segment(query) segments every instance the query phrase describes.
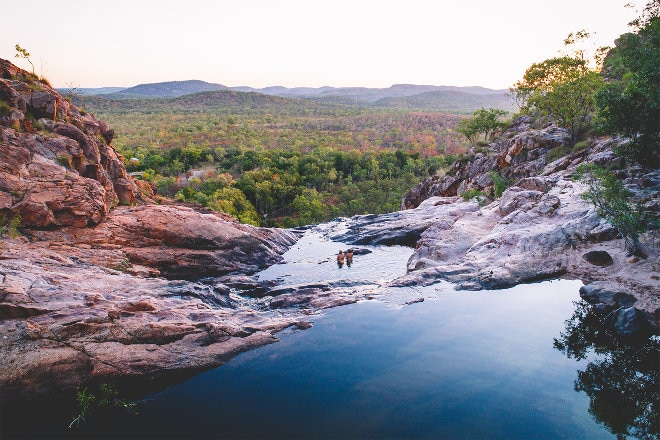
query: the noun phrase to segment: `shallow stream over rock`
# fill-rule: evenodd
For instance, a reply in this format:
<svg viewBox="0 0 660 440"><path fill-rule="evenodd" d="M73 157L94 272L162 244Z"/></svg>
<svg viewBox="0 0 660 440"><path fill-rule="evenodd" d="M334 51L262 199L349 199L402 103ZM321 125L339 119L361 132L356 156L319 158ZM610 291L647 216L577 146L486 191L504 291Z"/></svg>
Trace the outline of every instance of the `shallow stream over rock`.
<svg viewBox="0 0 660 440"><path fill-rule="evenodd" d="M330 240L344 224L339 221L306 231L301 240L284 255L284 261L257 274L252 280L265 288L261 295L244 296L245 290L232 288L228 295L233 308L249 307L267 315L305 313L314 326L302 331L296 326L279 333L279 342L241 354L224 365L140 399L137 415L120 412L94 414L76 429L67 429L76 409L44 403L30 406L30 424L20 406L3 415L3 437L224 438L567 438L616 438L590 411L591 396L575 391L576 371L584 370L608 357L591 352L579 359L568 357L555 347L579 301L580 280L558 280L521 285L505 290L460 291L445 282L419 287L392 287L390 282L406 273L406 263L413 249L400 246L354 246ZM357 251L352 265L337 266L335 254L351 246Z"/></svg>

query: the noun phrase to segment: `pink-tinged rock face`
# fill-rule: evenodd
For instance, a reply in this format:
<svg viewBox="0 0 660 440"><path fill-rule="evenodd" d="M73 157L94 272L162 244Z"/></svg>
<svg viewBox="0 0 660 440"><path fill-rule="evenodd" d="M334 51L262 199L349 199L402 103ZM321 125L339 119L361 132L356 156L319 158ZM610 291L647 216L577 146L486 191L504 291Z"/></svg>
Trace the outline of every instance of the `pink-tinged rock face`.
<svg viewBox="0 0 660 440"><path fill-rule="evenodd" d="M9 217L21 215L21 227L46 228L69 226L82 227L99 223L114 205L135 205L140 193L135 182L126 172L122 159L109 144L114 136L114 131L104 122L97 120L92 114L83 114L46 83L36 80L34 76L4 60L0 60L0 99L12 109L0 119L0 211Z"/></svg>

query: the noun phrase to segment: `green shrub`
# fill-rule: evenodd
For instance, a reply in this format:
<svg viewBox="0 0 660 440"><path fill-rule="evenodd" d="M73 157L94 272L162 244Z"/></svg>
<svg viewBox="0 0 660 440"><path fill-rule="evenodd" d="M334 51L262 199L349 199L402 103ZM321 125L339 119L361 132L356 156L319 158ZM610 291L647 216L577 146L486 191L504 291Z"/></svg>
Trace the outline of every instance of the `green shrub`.
<svg viewBox="0 0 660 440"><path fill-rule="evenodd" d="M43 91L44 89L43 85L37 82L29 82L28 84L29 88L33 91Z"/></svg>
<svg viewBox="0 0 660 440"><path fill-rule="evenodd" d="M286 228L291 228L299 226L297 222L292 218L290 216L286 216L288 217L285 217L283 225Z"/></svg>
<svg viewBox="0 0 660 440"><path fill-rule="evenodd" d="M57 156L56 161L58 164L68 169L72 168L71 157L65 154L62 154Z"/></svg>
<svg viewBox="0 0 660 440"><path fill-rule="evenodd" d="M485 199L485 194L481 191L473 188L467 190L461 194L461 197L466 201L472 200L472 199L476 198L478 199L484 197Z"/></svg>
<svg viewBox="0 0 660 440"><path fill-rule="evenodd" d="M121 260L114 268L116 270L122 272L124 272L132 266L128 257L126 257Z"/></svg>
<svg viewBox="0 0 660 440"><path fill-rule="evenodd" d="M632 193L624 187L622 183L611 170L592 164L583 164L578 167L576 177L589 186L589 190L582 194L582 198L592 203L600 215L618 231L624 240L626 250L629 255L634 255L645 257L639 241L639 235L647 230L642 208L631 201Z"/></svg>
<svg viewBox="0 0 660 440"><path fill-rule="evenodd" d="M573 153L583 150L591 146L592 142L590 141L585 140L583 141L577 142L573 147L571 151Z"/></svg>
<svg viewBox="0 0 660 440"><path fill-rule="evenodd" d="M493 182L493 195L497 198L501 197L504 191L508 188L509 184L507 180L495 171L490 171L489 176Z"/></svg>

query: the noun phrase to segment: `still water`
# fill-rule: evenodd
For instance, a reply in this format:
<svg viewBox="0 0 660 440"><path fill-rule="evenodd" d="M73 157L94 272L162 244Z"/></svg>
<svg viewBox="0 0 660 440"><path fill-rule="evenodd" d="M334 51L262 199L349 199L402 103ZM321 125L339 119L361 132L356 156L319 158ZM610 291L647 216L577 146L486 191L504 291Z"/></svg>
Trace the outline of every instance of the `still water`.
<svg viewBox="0 0 660 440"><path fill-rule="evenodd" d="M52 430L31 423L10 432L18 436L52 436L128 438L407 438L460 439L598 439L615 437L589 415L589 398L573 389L577 371L583 369L593 357L577 361L553 348L553 339L559 336L575 308L573 301L579 300L580 281L557 280L525 285L504 290L473 292L456 291L447 283L420 288L386 288L386 282L403 274L410 248L361 246L372 253L356 256L353 266L338 268L333 254L347 245L326 241L322 229L308 232L285 256L285 263L271 267L259 275L262 280L277 280L280 284L345 283L358 291L361 284L380 287L376 299L331 309L307 318L315 324L308 330L283 332L278 343L244 353L224 365L146 397L139 403L138 414L92 419L72 432L66 428L70 419L50 420ZM404 303L424 298L424 302Z"/></svg>
<svg viewBox="0 0 660 440"><path fill-rule="evenodd" d="M439 438L564 439L612 437L588 414L588 398L572 389L577 370L585 364L571 360L553 348L553 338L561 332L564 319L571 315L579 283L570 281L552 281L495 292L448 292L425 302L399 307L372 300L331 310L316 318L313 329L283 335L279 343L243 354L227 364L168 389L142 406L140 435L183 437L269 438Z"/></svg>

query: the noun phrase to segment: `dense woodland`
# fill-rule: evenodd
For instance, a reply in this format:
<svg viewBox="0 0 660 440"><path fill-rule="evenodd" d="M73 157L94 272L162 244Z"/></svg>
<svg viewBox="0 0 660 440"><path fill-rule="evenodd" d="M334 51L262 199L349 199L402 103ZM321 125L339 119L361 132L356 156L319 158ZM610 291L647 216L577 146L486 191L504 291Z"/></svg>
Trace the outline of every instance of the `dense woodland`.
<svg viewBox="0 0 660 440"><path fill-rule="evenodd" d="M144 180L151 182L160 195L198 204L234 215L242 222L273 226L297 226L356 214L389 212L399 209L402 196L422 178L443 171L467 145L465 138L453 129L462 116L436 112L388 110L320 103L312 101L222 90L183 96L176 98L112 99L100 97L78 97L76 102L109 123L116 131L114 146L124 156L127 169Z"/></svg>

